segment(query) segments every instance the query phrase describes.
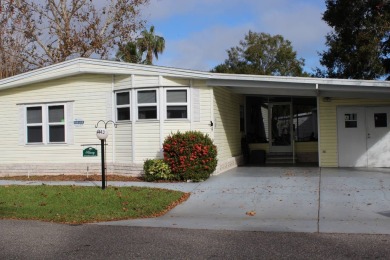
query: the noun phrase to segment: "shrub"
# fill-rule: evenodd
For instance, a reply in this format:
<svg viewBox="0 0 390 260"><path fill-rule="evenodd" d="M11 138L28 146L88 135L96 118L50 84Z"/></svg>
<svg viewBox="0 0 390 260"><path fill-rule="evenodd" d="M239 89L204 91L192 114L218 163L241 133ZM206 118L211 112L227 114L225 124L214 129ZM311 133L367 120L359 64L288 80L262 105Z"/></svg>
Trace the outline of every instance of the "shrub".
<svg viewBox="0 0 390 260"><path fill-rule="evenodd" d="M144 169L145 180L147 181L166 180L171 180L175 177L172 173L168 164L162 159L147 159L144 163L143 169Z"/></svg>
<svg viewBox="0 0 390 260"><path fill-rule="evenodd" d="M178 132L170 135L165 139L163 146L165 163L166 161L171 169L172 173L176 175L178 179L183 180L201 181L207 179L217 166L217 149L207 134L206 135L198 131L190 131L183 133Z"/></svg>

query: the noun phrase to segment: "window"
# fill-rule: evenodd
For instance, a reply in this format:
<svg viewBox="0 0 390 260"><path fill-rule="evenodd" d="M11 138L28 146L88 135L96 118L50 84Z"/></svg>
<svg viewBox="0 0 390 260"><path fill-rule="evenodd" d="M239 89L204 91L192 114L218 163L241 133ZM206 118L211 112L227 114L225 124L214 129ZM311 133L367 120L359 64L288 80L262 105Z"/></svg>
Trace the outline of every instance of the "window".
<svg viewBox="0 0 390 260"><path fill-rule="evenodd" d="M387 127L387 113L376 113L375 112L374 117L375 128L383 127Z"/></svg>
<svg viewBox="0 0 390 260"><path fill-rule="evenodd" d="M355 113L351 113L349 114L345 114L345 128L357 128L357 114Z"/></svg>
<svg viewBox="0 0 390 260"><path fill-rule="evenodd" d="M167 119L187 119L188 117L188 93L187 89L176 89L174 90L167 90L166 93L166 107Z"/></svg>
<svg viewBox="0 0 390 260"><path fill-rule="evenodd" d="M42 143L43 141L43 130L42 111L42 107L38 106L40 107L27 107L27 143Z"/></svg>
<svg viewBox="0 0 390 260"><path fill-rule="evenodd" d="M65 132L66 127L65 120L65 105L61 104L62 105L57 104L53 105L28 106L26 109L26 142L30 144L37 143L65 143Z"/></svg>
<svg viewBox="0 0 390 260"><path fill-rule="evenodd" d="M138 90L137 93L138 114L138 119L157 119L157 91L155 90Z"/></svg>
<svg viewBox="0 0 390 260"><path fill-rule="evenodd" d="M129 121L131 113L130 114L131 109L130 104L130 92L128 91L124 92L120 92L116 93L116 107L117 117L117 121Z"/></svg>
<svg viewBox="0 0 390 260"><path fill-rule="evenodd" d="M56 105L54 106L48 106L48 117L49 139L49 143L56 142L65 142L65 125L64 118L65 120L64 111L64 106L62 105Z"/></svg>

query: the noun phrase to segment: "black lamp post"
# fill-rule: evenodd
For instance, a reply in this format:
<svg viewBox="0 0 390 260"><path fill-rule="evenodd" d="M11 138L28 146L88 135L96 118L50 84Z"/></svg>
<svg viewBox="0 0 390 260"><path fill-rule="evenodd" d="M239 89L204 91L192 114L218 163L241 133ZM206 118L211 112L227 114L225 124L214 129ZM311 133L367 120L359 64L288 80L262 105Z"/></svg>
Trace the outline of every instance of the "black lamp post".
<svg viewBox="0 0 390 260"><path fill-rule="evenodd" d="M105 142L108 136L107 124L110 123L110 122L114 124L115 128L118 126L111 120L110 120L106 122L102 120L100 120L95 126L96 129L97 127L96 135L99 140L101 140L101 156L102 184L102 189L104 190L106 186L105 169L106 168L105 165ZM98 126L101 121L104 125L104 128L98 128Z"/></svg>

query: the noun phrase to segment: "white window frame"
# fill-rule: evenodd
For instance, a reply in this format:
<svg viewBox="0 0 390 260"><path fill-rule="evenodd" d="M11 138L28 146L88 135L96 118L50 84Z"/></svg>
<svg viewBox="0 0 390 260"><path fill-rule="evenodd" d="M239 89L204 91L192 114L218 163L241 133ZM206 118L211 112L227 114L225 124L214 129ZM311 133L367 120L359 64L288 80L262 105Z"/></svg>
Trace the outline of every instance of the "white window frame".
<svg viewBox="0 0 390 260"><path fill-rule="evenodd" d="M137 120L146 121L152 121L159 120L160 116L159 105L159 89L157 88L147 88L143 89L137 89L136 92L136 114ZM156 95L156 103L138 103L138 93L144 91L155 91ZM150 106L155 106L156 108L156 118L145 119L139 118L139 107L152 107Z"/></svg>
<svg viewBox="0 0 390 260"><path fill-rule="evenodd" d="M68 130L67 119L67 108L66 103L47 103L45 104L36 104L26 105L24 111L25 109L25 116L24 120L25 124L24 128L25 134L25 144L30 145L54 144L67 144L67 134ZM64 118L63 122L55 122L49 123L49 106L64 106ZM49 129L50 126L55 126L62 125L64 126L64 142L50 142ZM41 107L42 111L42 123L27 123L27 110L32 107ZM28 142L28 126L42 126L42 142Z"/></svg>
<svg viewBox="0 0 390 260"><path fill-rule="evenodd" d="M176 88L173 87L169 88L165 88L164 94L165 98L165 114L166 120L190 120L190 96L190 88L188 87L184 87ZM171 90L185 90L186 92L187 98L187 102L174 102L168 103L167 93ZM168 106L186 106L187 108L187 117L185 118L168 118Z"/></svg>
<svg viewBox="0 0 390 260"><path fill-rule="evenodd" d="M132 119L132 108L133 110L132 103L132 91L130 90L125 90L123 91L116 91L115 94L115 121L120 123L121 122L130 122ZM130 116L129 120L118 120L118 108L129 108L130 110ZM125 92L129 93L129 104L121 105L117 105L117 94L120 93L127 93Z"/></svg>

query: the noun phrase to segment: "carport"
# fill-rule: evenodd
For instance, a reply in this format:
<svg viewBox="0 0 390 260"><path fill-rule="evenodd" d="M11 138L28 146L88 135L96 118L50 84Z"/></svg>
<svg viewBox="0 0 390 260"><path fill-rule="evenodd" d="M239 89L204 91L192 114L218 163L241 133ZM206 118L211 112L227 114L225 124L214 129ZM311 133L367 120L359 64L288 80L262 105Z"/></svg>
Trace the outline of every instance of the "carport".
<svg viewBox="0 0 390 260"><path fill-rule="evenodd" d="M316 163L321 167L390 167L390 106L390 83L383 81L375 81L286 77L235 75L216 74L214 78L208 80L208 86L223 86L229 88L232 92L245 96L245 105L241 116L244 127L244 156L246 144L249 149L248 154L258 151L256 161L262 162L262 156L266 157L265 163L276 164Z"/></svg>

